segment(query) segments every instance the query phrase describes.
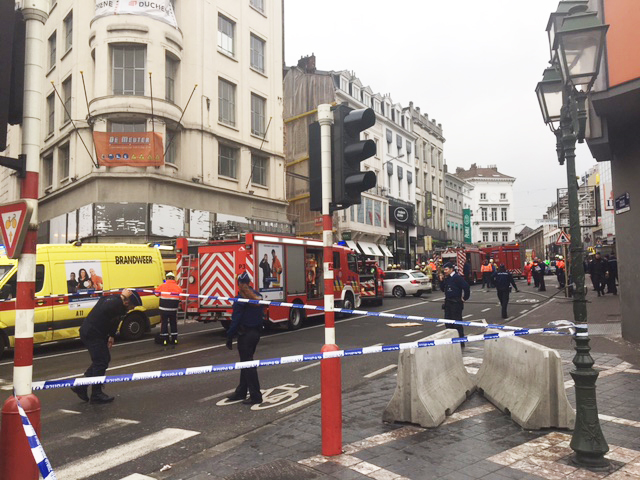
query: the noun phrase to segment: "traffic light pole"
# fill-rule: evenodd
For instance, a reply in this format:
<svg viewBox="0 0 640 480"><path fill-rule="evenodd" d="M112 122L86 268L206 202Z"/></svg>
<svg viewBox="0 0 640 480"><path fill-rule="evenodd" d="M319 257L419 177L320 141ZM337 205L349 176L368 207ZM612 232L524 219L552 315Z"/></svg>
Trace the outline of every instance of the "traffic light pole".
<svg viewBox="0 0 640 480"><path fill-rule="evenodd" d="M333 228L330 207L332 195L331 146L332 142L331 129L333 122L333 113L329 104L318 105L318 120L320 125L321 145L323 244L324 303L325 313L325 344L322 348L321 352L335 351L339 350L335 337L334 288L333 253ZM321 404L322 426L322 454L326 456L340 455L342 451L342 420L341 397L341 362L339 358L321 360Z"/></svg>
<svg viewBox="0 0 640 480"><path fill-rule="evenodd" d="M16 305L14 367L13 373L14 395L5 402L2 411L2 422L0 438L0 478L8 480L37 480L39 476L38 466L34 460L17 407L18 398L37 434L40 435L40 402L32 392L31 386L32 378L36 264L38 187L44 73L43 68L45 54L44 27L48 10L48 0L30 0L22 11L26 22L24 115L22 135L22 152L26 157L26 174L21 183L21 196L32 206L32 215L18 264Z"/></svg>

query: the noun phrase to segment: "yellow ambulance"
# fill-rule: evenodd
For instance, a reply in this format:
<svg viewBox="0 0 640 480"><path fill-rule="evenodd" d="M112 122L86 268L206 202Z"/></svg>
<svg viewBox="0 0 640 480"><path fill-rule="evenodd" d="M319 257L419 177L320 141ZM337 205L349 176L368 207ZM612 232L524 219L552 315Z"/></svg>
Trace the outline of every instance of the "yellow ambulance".
<svg viewBox="0 0 640 480"><path fill-rule="evenodd" d="M159 249L148 245L107 244L83 244L76 242L72 244L43 244L37 246L36 267L34 344L79 337L79 326L103 293L98 292L123 288L152 289L161 284L165 278L162 258ZM17 276L17 261L0 254L0 357L5 348L14 347ZM159 299L153 294L140 292L143 305L131 311L124 317L120 326L120 335L127 340L141 339L145 332L160 322Z"/></svg>

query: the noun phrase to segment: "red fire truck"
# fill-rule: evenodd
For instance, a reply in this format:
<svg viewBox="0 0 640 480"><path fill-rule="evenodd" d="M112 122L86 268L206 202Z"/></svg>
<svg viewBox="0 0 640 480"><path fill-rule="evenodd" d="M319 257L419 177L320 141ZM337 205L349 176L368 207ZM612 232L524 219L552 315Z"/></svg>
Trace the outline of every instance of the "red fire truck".
<svg viewBox="0 0 640 480"><path fill-rule="evenodd" d="M507 270L512 274L514 278L523 278L523 264L521 258L521 253L519 244L507 244L509 245L494 246L482 248L482 251L486 254L487 258L492 259L497 266L504 264Z"/></svg>
<svg viewBox="0 0 640 480"><path fill-rule="evenodd" d="M176 242L176 257L179 283L185 293L203 296L233 297L237 295L237 277L245 271L253 278L252 286L262 294L263 300L323 306L324 302L323 249L322 242L317 240L271 234L249 233L235 240L224 240L190 246L186 238L178 238ZM336 308L354 309L360 307L360 289L356 257L348 247L333 245L334 296ZM205 322L220 321L226 329L230 324L232 302L200 297L187 299L184 306L187 316ZM266 310L266 321L275 324L286 323L289 329L298 329L306 317L323 315L323 312L289 307L270 306Z"/></svg>
<svg viewBox="0 0 640 480"><path fill-rule="evenodd" d="M469 262L471 266L470 280L472 284L481 280L482 276L480 269L485 257L485 253L474 247L465 248L459 247L452 247L445 249L442 253L442 259L443 263L450 262L456 266L459 273L463 275L463 267L466 262Z"/></svg>

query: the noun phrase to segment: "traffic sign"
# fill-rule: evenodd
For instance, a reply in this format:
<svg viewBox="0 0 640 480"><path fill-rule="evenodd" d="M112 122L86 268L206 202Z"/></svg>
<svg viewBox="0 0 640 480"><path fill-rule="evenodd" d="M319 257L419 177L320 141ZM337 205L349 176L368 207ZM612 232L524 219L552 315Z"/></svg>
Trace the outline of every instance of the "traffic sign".
<svg viewBox="0 0 640 480"><path fill-rule="evenodd" d="M32 213L32 209L27 202L23 200L6 204L0 205L0 230L4 244L6 249L6 253L9 258L16 258L21 254L22 246Z"/></svg>
<svg viewBox="0 0 640 480"><path fill-rule="evenodd" d="M558 238L555 243L557 245L570 245L570 235L563 231L562 230Z"/></svg>

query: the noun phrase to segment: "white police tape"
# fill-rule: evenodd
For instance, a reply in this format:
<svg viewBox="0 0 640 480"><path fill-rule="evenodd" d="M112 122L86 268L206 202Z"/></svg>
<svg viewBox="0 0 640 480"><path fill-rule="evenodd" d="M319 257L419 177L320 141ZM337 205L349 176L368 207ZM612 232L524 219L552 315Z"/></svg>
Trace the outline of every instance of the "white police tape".
<svg viewBox="0 0 640 480"><path fill-rule="evenodd" d="M368 354L398 351L414 348L423 348L444 345L482 341L508 337L521 336L533 334L548 333L546 328L537 328L470 336L395 344L299 355L259 360L167 370L108 376L74 378L33 382L32 386L33 390L45 390L86 385L121 383L143 380L155 379L214 373L251 368L321 360L334 358L358 356Z"/></svg>
<svg viewBox="0 0 640 480"><path fill-rule="evenodd" d="M57 480L56 476L35 431L19 401L18 397L14 393L14 398L16 399L18 410L21 417L23 428L29 444L32 454L37 465L43 480Z"/></svg>

